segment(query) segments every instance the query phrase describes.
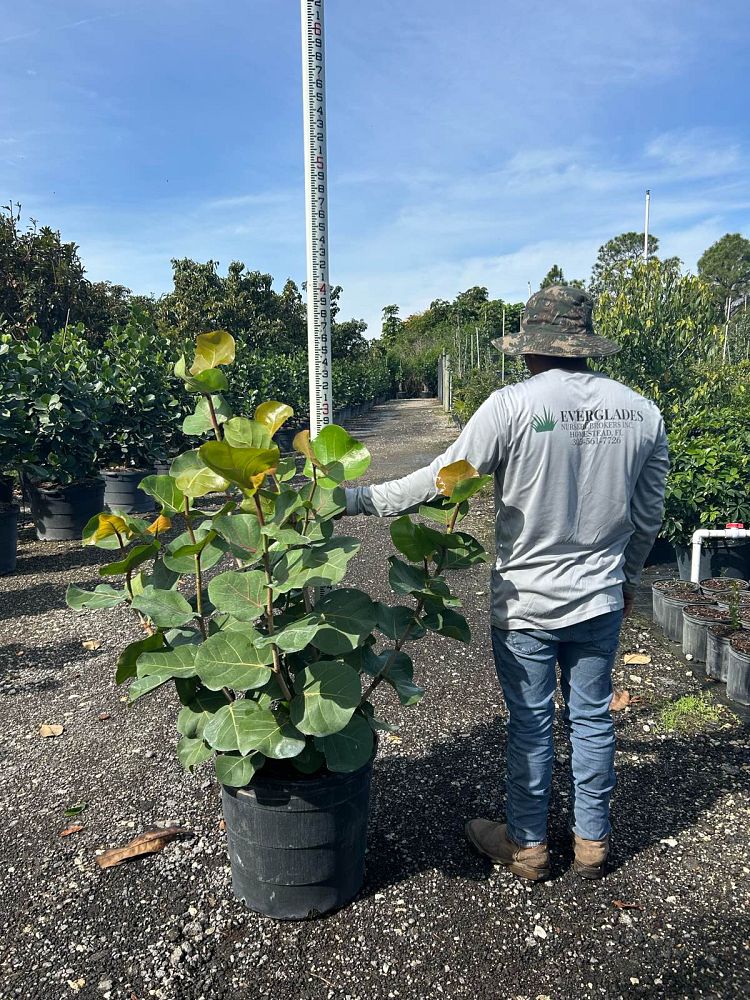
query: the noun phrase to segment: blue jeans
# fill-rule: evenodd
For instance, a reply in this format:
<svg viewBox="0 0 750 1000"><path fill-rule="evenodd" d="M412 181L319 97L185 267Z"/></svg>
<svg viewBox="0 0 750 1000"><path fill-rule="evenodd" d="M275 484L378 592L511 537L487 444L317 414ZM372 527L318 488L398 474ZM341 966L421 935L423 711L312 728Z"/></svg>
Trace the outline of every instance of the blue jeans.
<svg viewBox="0 0 750 1000"><path fill-rule="evenodd" d="M561 688L565 704L564 721L572 743L572 808L574 832L586 839L601 840L610 832L609 803L615 784L614 761L615 741L613 723L609 708L612 696L612 672L622 620L622 611L616 611L552 631L491 629L496 667L509 713L507 759L507 831L510 838L523 847L547 842L547 820L553 764L553 728L556 663L560 664Z"/></svg>

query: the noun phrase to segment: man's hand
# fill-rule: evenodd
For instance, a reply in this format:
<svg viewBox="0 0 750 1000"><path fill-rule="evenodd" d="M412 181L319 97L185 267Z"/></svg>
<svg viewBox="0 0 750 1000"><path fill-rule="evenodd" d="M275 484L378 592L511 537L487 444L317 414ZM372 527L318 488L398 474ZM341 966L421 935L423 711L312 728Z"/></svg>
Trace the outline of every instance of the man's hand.
<svg viewBox="0 0 750 1000"><path fill-rule="evenodd" d="M635 592L623 590L624 603L623 610L623 618L626 619L631 615L633 609Z"/></svg>

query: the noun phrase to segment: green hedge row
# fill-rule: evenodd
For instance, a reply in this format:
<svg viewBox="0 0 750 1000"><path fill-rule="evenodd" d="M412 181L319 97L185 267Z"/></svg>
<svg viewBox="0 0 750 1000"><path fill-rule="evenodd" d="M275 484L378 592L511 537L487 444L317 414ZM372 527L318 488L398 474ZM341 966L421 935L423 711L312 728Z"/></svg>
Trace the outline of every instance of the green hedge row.
<svg viewBox="0 0 750 1000"><path fill-rule="evenodd" d="M194 402L173 370L182 346L164 337L143 313L134 312L127 326L113 328L100 349L93 348L80 327L71 327L46 340L32 327L22 341L0 334L0 474L21 473L33 479L60 484L82 481L96 476L101 468L148 467L182 452L187 444L181 430L184 417L193 412ZM308 370L306 353L267 355L245 350L239 344L229 403L239 412L245 412L264 399L277 399L293 406L298 424L305 424L308 411ZM391 394L392 382L386 359L372 348L359 360L334 360L333 385L335 408L364 403Z"/></svg>

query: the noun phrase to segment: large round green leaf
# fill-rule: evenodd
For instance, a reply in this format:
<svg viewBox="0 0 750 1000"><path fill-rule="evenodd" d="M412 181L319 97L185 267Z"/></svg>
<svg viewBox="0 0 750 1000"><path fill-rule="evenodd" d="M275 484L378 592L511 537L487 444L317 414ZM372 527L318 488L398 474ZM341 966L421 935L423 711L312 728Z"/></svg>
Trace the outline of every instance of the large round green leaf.
<svg viewBox="0 0 750 1000"><path fill-rule="evenodd" d="M225 441L210 441L201 446L199 450L201 460L217 474L236 484L245 492L255 493L267 475L275 469L280 457L279 449L275 445L268 449L249 447L233 447Z"/></svg>
<svg viewBox="0 0 750 1000"><path fill-rule="evenodd" d="M202 737L204 728L218 710L227 704L227 697L222 691L211 691L200 685L192 696L189 702L181 710L177 719L177 730L180 734L191 738Z"/></svg>
<svg viewBox="0 0 750 1000"><path fill-rule="evenodd" d="M214 752L201 738L191 738L183 736L183 738L178 742L176 750L178 759L186 771L192 772L195 767L209 759L213 756Z"/></svg>
<svg viewBox="0 0 750 1000"><path fill-rule="evenodd" d="M247 560L262 551L262 546L260 526L257 516L253 514L233 513L235 514L223 514L213 518L213 528L231 546L233 553Z"/></svg>
<svg viewBox="0 0 750 1000"><path fill-rule="evenodd" d="M242 621L254 622L266 608L267 590L265 573L259 570L246 572L229 571L221 574L210 581L208 588L209 599L216 609Z"/></svg>
<svg viewBox="0 0 750 1000"><path fill-rule="evenodd" d="M238 690L247 690L261 687L270 679L271 671L268 665L273 661L272 649L259 647L240 633L231 631L218 633L208 638L198 649L195 661L195 669L204 685L211 690L218 691L225 687Z"/></svg>
<svg viewBox="0 0 750 1000"><path fill-rule="evenodd" d="M327 469L324 476L319 476L318 481L323 487L332 488L344 480L353 480L362 475L370 465L371 457L366 447L349 435L345 429L337 425L328 425L322 429L311 443L312 449L319 463ZM308 460L305 469L305 474L312 478L312 463Z"/></svg>
<svg viewBox="0 0 750 1000"><path fill-rule="evenodd" d="M224 440L231 446L237 448L248 448L269 449L272 445L272 437L267 427L257 421L242 417L232 417L224 426Z"/></svg>
<svg viewBox="0 0 750 1000"><path fill-rule="evenodd" d="M269 646L273 644L285 652L295 652L303 649L310 644L321 626L316 615L312 614L303 617L284 626L262 640L262 644Z"/></svg>
<svg viewBox="0 0 750 1000"><path fill-rule="evenodd" d="M88 592L70 583L66 591L66 603L74 610L90 609L94 610L109 609L115 607L127 599L125 590L119 591L109 585L101 584L96 587L93 592Z"/></svg>
<svg viewBox="0 0 750 1000"><path fill-rule="evenodd" d="M154 558L161 547L157 541L151 543L135 546L127 551L123 559L101 566L98 571L100 576L124 574L136 568L140 565Z"/></svg>
<svg viewBox="0 0 750 1000"><path fill-rule="evenodd" d="M263 764L265 759L262 754L252 753L246 756L231 752L216 753L215 762L216 778L221 784L230 787L244 787L248 785L256 772Z"/></svg>
<svg viewBox="0 0 750 1000"><path fill-rule="evenodd" d="M131 606L145 614L158 628L171 628L178 627L193 619L194 613L187 600L179 592L171 590L158 590L148 584L142 594L134 598Z"/></svg>
<svg viewBox="0 0 750 1000"><path fill-rule="evenodd" d="M277 720L272 711L249 699L239 699L219 710L214 717L205 727L204 738L214 749L224 751L237 751L244 755L257 750L270 757L281 759L294 756L304 748L304 741L288 723L282 720Z"/></svg>
<svg viewBox="0 0 750 1000"><path fill-rule="evenodd" d="M304 734L323 736L338 732L348 724L361 698L361 685L359 675L352 667L342 661L329 661L312 662L296 678L297 691L302 683L302 689L290 702L290 713L293 724Z"/></svg>
<svg viewBox="0 0 750 1000"><path fill-rule="evenodd" d="M184 532L171 541L167 547L162 558L168 569L181 574L195 572L195 554L201 552L201 568L205 570L211 568L221 560L226 551L226 545L222 542L217 542L215 533L209 529L198 528L193 531L196 539L194 547L189 532Z"/></svg>
<svg viewBox="0 0 750 1000"><path fill-rule="evenodd" d="M385 635L394 640L401 639L408 628L410 640L421 638L425 633L425 629L417 623L413 609L400 605L390 606L376 601L377 617L377 626Z"/></svg>
<svg viewBox="0 0 750 1000"><path fill-rule="evenodd" d="M145 677L156 674L163 674L173 678L196 676L195 661L197 651L199 647L193 644L183 644L171 650L160 650L142 653L137 659L137 677Z"/></svg>
<svg viewBox="0 0 750 1000"><path fill-rule="evenodd" d="M374 734L367 720L359 714L355 714L344 729L337 733L323 737L315 737L315 746L325 754L328 770L335 772L351 772L367 764L373 755L374 745Z"/></svg>
<svg viewBox="0 0 750 1000"><path fill-rule="evenodd" d="M397 652L390 664L388 672L385 676L386 681L394 688L402 705L409 706L416 704L423 698L425 691L413 682L413 664L409 656L403 652ZM389 662L391 654L389 650L380 655L384 662L384 666Z"/></svg>
<svg viewBox="0 0 750 1000"><path fill-rule="evenodd" d="M229 485L228 480L224 478L206 465L197 449L182 454L173 461L170 470L170 476L174 478L177 487L186 495L192 498L202 497L212 492L220 492L226 490Z"/></svg>
<svg viewBox="0 0 750 1000"><path fill-rule="evenodd" d="M341 581L346 573L349 561L355 556L360 547L359 540L346 536L336 536L326 541L315 543L309 547L292 550L285 555L274 568L274 593L283 593L306 586L316 587L335 584Z"/></svg>
<svg viewBox="0 0 750 1000"><path fill-rule="evenodd" d="M172 514L183 510L184 504L184 493L178 488L174 479L169 475L152 475L144 478L139 484L139 488L156 499L163 511L167 514Z"/></svg>
<svg viewBox="0 0 750 1000"><path fill-rule="evenodd" d="M367 594L359 590L351 588L343 588L326 594L316 603L315 613L320 622L320 626L312 644L325 653L331 655L338 655L349 652L357 648L377 624L377 609L375 604Z"/></svg>
<svg viewBox="0 0 750 1000"><path fill-rule="evenodd" d="M396 548L412 562L419 562L431 556L439 549L441 537L440 533L413 522L408 514L391 521L390 528L391 538Z"/></svg>
<svg viewBox="0 0 750 1000"><path fill-rule="evenodd" d="M225 375L217 368L207 369L194 376L187 372L185 358L181 357L174 366L174 373L185 382L185 387L189 392L209 395L226 391L228 387L228 381Z"/></svg>
<svg viewBox="0 0 750 1000"><path fill-rule="evenodd" d="M199 399L193 414L185 417L182 427L183 434L193 436L201 436L214 429L209 399L206 395ZM222 395L216 394L211 396L211 402L213 406L216 422L221 425L232 417L232 409Z"/></svg>
<svg viewBox="0 0 750 1000"><path fill-rule="evenodd" d="M137 673L136 666L138 658L144 653L156 651L164 647L164 641L161 633L156 633L143 639L132 642L120 653L117 664L116 673L116 684L122 684L125 680L135 677Z"/></svg>
<svg viewBox="0 0 750 1000"><path fill-rule="evenodd" d="M444 606L437 602L430 601L426 603L425 613L421 620L426 627L439 634L468 644L471 640L471 633L470 628L464 616L452 609Z"/></svg>
<svg viewBox="0 0 750 1000"><path fill-rule="evenodd" d="M214 369L218 365L229 365L235 360L235 340L229 332L222 330L218 330L199 334L196 339L196 350L194 360L190 370L191 374L197 375L209 369Z"/></svg>

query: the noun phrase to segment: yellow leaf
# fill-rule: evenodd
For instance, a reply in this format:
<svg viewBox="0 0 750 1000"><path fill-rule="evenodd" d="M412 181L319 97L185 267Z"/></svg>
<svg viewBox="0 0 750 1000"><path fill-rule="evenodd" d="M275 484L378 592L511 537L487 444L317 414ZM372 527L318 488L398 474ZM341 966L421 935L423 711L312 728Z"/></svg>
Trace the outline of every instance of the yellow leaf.
<svg viewBox="0 0 750 1000"><path fill-rule="evenodd" d="M462 481L473 478L477 478L479 474L475 468L468 462L464 460L460 460L442 468L436 478L436 485L440 493L447 497L450 497L457 484Z"/></svg>
<svg viewBox="0 0 750 1000"><path fill-rule="evenodd" d="M189 372L193 375L197 375L204 371L214 368L218 365L231 364L235 358L235 341L231 334L226 331L220 330L211 332L199 334L196 339L196 352L193 364Z"/></svg>
<svg viewBox="0 0 750 1000"><path fill-rule="evenodd" d="M610 712L616 712L624 710L630 703L631 699L629 691L623 690L618 692L614 692L610 705Z"/></svg>
<svg viewBox="0 0 750 1000"><path fill-rule="evenodd" d="M629 653L624 655L623 660L624 664L638 664L643 665L652 663L650 656L646 654L636 653Z"/></svg>
<svg viewBox="0 0 750 1000"><path fill-rule="evenodd" d="M271 400L258 405L253 418L268 429L269 433L273 436L276 432L294 413L293 409L289 406L277 401Z"/></svg>
<svg viewBox="0 0 750 1000"><path fill-rule="evenodd" d="M146 530L157 537L161 533L169 530L172 525L172 521L165 515L161 514L156 519Z"/></svg>
<svg viewBox="0 0 750 1000"><path fill-rule="evenodd" d="M98 516L98 524L96 530L89 536L83 540L83 544L93 544L106 538L118 534L124 539L130 537L132 533L125 521L120 517L116 515L107 513L100 513Z"/></svg>
<svg viewBox="0 0 750 1000"><path fill-rule="evenodd" d="M312 464L318 468L325 469L316 457L312 447L309 430L305 429L297 433L293 440L293 448L308 459Z"/></svg>
<svg viewBox="0 0 750 1000"><path fill-rule="evenodd" d="M100 648L102 644L100 640L84 640L82 643L83 648L90 650L96 650Z"/></svg>

